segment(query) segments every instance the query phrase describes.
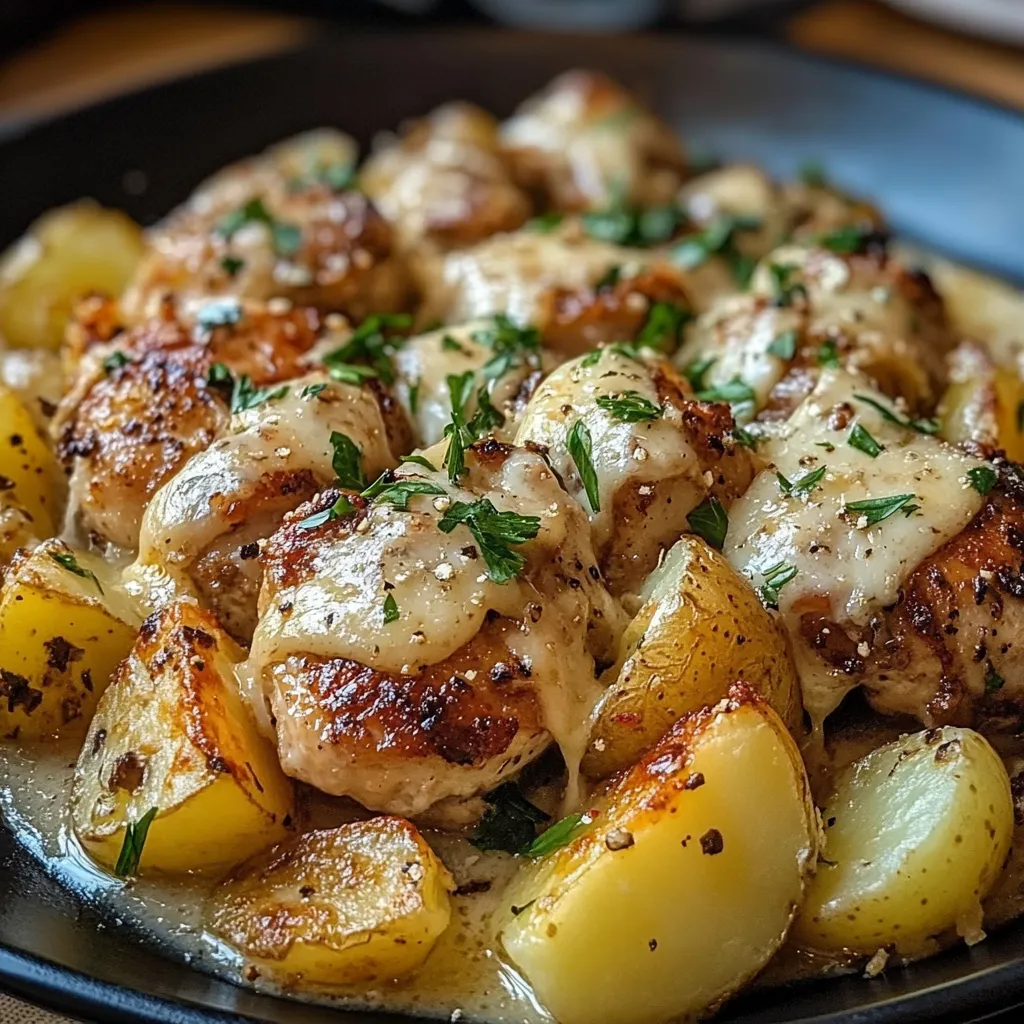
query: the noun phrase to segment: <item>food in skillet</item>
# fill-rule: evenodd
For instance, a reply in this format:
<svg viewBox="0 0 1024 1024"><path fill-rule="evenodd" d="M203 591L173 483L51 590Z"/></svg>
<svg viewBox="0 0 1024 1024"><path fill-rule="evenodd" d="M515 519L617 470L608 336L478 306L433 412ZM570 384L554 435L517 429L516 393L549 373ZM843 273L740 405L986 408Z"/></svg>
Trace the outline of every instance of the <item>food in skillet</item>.
<svg viewBox="0 0 1024 1024"><path fill-rule="evenodd" d="M448 104L382 141L360 166L353 141L329 129L305 134L225 169L143 234L121 214L84 203L46 214L3 259L0 284L0 715L11 797L44 836L61 834L114 880L104 898L158 908L164 930L235 978L300 996L478 1019L645 1024L707 1017L743 988L822 972L879 971L983 935L1023 911L1024 477L1023 299L1011 290L941 264L934 280L890 242L880 211L813 174L781 185L747 164L697 172L670 128L619 85L589 71L564 74L502 124L469 104ZM48 784L59 814L31 816ZM172 930L162 916L173 903L186 918Z"/></svg>

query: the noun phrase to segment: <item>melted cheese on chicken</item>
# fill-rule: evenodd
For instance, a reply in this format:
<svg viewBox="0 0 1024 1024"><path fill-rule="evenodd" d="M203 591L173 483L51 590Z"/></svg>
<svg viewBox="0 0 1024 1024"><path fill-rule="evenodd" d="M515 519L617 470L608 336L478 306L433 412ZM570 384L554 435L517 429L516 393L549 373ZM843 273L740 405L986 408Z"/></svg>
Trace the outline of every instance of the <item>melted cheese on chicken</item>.
<svg viewBox="0 0 1024 1024"><path fill-rule="evenodd" d="M876 612L896 601L901 585L915 567L963 529L980 509L983 500L966 473L981 463L929 436L895 425L857 395L865 395L889 409L888 401L861 379L839 370L825 370L811 395L763 448L771 462L732 509L724 554L759 588L792 567L796 574L778 590L778 607L792 636L808 712L820 723L857 681L828 665L802 642L801 618L808 614L827 617L840 628L862 628ZM895 498L906 493L914 496L901 509L873 525L869 513L849 506L870 499ZM859 423L883 448L875 458L850 444L851 430ZM800 481L824 469L815 485L800 487ZM787 494L778 473L794 486Z"/></svg>

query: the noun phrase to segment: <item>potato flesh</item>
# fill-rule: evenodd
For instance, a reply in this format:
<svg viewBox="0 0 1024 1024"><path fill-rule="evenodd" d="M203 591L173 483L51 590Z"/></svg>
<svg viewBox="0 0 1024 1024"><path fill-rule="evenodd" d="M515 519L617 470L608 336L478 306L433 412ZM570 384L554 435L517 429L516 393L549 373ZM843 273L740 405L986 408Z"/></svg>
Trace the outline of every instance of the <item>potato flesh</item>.
<svg viewBox="0 0 1024 1024"><path fill-rule="evenodd" d="M816 854L817 827L806 775L797 748L780 719L750 687L733 686L729 700L686 717L613 789L592 830L523 874L506 895L505 906L523 908L518 914L508 911L499 937L509 958L523 972L545 1006L561 1024L649 1024L704 1015L763 967L785 936Z"/></svg>
<svg viewBox="0 0 1024 1024"><path fill-rule="evenodd" d="M94 291L120 295L143 252L141 229L122 212L104 209L87 200L51 211L34 224L26 235L0 258L0 333L12 347L58 349L74 303L84 295Z"/></svg>
<svg viewBox="0 0 1024 1024"><path fill-rule="evenodd" d="M78 760L72 792L72 819L75 833L89 854L104 867L113 868L123 845L126 827L155 807L159 811L151 824L141 860L141 869L170 873L225 869L286 836L294 810L292 785L282 772L272 744L259 731L253 715L240 694L233 667L243 655L210 615L183 601L148 619L133 649L100 702Z"/></svg>
<svg viewBox="0 0 1024 1024"><path fill-rule="evenodd" d="M741 679L755 685L793 731L799 729L801 712L797 677L781 630L752 590L723 557L698 538L686 536L670 549L661 566L649 579L641 595L645 603L622 637L620 663L608 673L614 680L598 706L583 770L593 777L604 777L631 765L683 715L722 699L731 683Z"/></svg>
<svg viewBox="0 0 1024 1024"><path fill-rule="evenodd" d="M450 921L451 876L410 822L394 817L382 817L329 830L308 833L259 857L243 867L216 892L210 918L212 930L248 958L281 980L339 984L385 981L403 976L419 966Z"/></svg>
<svg viewBox="0 0 1024 1024"><path fill-rule="evenodd" d="M41 538L54 536L57 519L56 496L57 465L49 446L39 434L31 415L11 389L0 385L0 496L24 509L33 524L34 533Z"/></svg>
<svg viewBox="0 0 1024 1024"><path fill-rule="evenodd" d="M936 950L933 936L971 919L998 877L1008 851L1013 831L1013 808L1008 777L1000 759L982 736L970 730L947 727L902 737L856 761L840 775L822 813L825 829L823 859L794 929L792 938L802 946L824 951L848 950L868 954L885 947L911 957Z"/></svg>
<svg viewBox="0 0 1024 1024"><path fill-rule="evenodd" d="M101 559L83 552L76 552L58 541L46 541L6 574L0 594L0 715L0 732L27 740L77 732L80 737L116 667L132 647L140 621L127 601L118 594L113 574ZM84 572L93 572L96 578L82 577L59 563L56 558L71 559Z"/></svg>

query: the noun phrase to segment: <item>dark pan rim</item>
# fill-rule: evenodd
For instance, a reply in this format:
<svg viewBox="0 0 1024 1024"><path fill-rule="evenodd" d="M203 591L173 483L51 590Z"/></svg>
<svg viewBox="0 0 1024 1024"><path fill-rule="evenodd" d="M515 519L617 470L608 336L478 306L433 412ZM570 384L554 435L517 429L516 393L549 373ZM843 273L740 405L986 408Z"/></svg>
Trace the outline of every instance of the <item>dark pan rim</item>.
<svg viewBox="0 0 1024 1024"><path fill-rule="evenodd" d="M201 1006L183 999L169 999L101 979L0 942L0 990L36 1005L80 1019L123 1024L259 1024L260 1017ZM1007 963L973 970L965 976L910 993L897 994L885 1002L861 1009L847 1009L801 1018L801 1024L899 1024L913 1020L959 1023L971 1018L1024 1004L1024 957ZM783 52L789 60L809 66L840 68L850 77L889 80L910 91L937 96L1018 122L1024 122L1024 111L1001 99L973 94L956 87L844 55L810 51L781 36L762 37L696 32L680 37L731 50ZM266 65L291 59L305 50L327 48L338 33L337 27L328 25L326 34L313 23L313 33L278 51L234 60L160 79L89 103L46 114L0 119L0 146L30 140L33 130L71 120L84 111L97 112L130 98L137 99L183 82L229 75L240 67ZM361 27L354 35L412 37L493 35L493 30L476 26L425 30L398 26L385 31ZM630 44L671 48L674 41L672 34L632 33L623 38ZM279 999L301 1012L302 1004L262 993L263 999ZM509 33L525 38L537 34L509 29ZM344 1020L345 1011L338 1009L338 1020ZM572 34L557 37L572 41Z"/></svg>

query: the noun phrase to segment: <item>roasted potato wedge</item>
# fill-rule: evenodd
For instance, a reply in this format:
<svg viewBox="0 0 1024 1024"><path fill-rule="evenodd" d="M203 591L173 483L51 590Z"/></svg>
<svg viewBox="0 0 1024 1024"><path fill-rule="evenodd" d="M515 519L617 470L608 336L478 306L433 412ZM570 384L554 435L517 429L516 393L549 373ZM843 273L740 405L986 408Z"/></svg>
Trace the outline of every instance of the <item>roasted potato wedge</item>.
<svg viewBox="0 0 1024 1024"><path fill-rule="evenodd" d="M10 567L0 591L0 713L0 734L27 740L77 732L80 737L116 667L132 646L141 620L117 586L114 572L99 557L73 550L58 540L49 540Z"/></svg>
<svg viewBox="0 0 1024 1024"><path fill-rule="evenodd" d="M100 207L91 201L83 201L48 212L31 226L26 234L0 257L0 333L13 347L59 349L73 304L85 294L96 290L119 296L144 251L141 230L125 213Z"/></svg>
<svg viewBox="0 0 1024 1024"><path fill-rule="evenodd" d="M211 930L278 980L338 984L390 981L418 968L449 923L451 910L448 893L455 887L448 872L411 822L395 817L381 817L328 830L311 832L278 846L244 865L216 892L211 917Z"/></svg>
<svg viewBox="0 0 1024 1024"><path fill-rule="evenodd" d="M12 390L0 385L0 494L6 493L27 512L39 537L48 537L54 535L57 520L56 487L59 472L55 458L48 444L39 433L30 413Z"/></svg>
<svg viewBox="0 0 1024 1024"><path fill-rule="evenodd" d="M800 753L783 722L752 686L733 684L727 700L684 716L654 748L609 791L588 831L525 871L509 888L500 936L504 950L560 1024L655 1024L668 1020L689 1020L712 1011L763 967L784 938L816 859L818 826Z"/></svg>
<svg viewBox="0 0 1024 1024"><path fill-rule="evenodd" d="M613 681L599 703L583 768L591 777L605 777L632 764L684 714L722 699L730 683L740 678L754 684L792 731L799 729L801 711L798 682L783 633L749 585L722 556L697 537L685 536L668 551L660 567L650 576L642 592L643 605L622 638L619 663L607 672Z"/></svg>
<svg viewBox="0 0 1024 1024"><path fill-rule="evenodd" d="M77 762L72 792L72 821L75 832L88 853L104 867L114 868L126 837L126 829L156 808L140 861L141 870L178 873L229 868L287 835L293 813L293 787L281 770L272 743L259 732L253 713L241 694L233 669L244 655L209 613L184 600L156 613L143 623L136 643L101 700Z"/></svg>
<svg viewBox="0 0 1024 1024"><path fill-rule="evenodd" d="M1008 851L1014 827L1013 807L1007 771L984 737L968 729L947 727L907 735L860 758L840 773L821 813L826 831L822 859L792 933L791 940L803 947L825 952L848 951L870 954L882 948L907 956L922 956L939 948L934 937L959 925L968 931L980 922L980 902L997 880Z"/></svg>

